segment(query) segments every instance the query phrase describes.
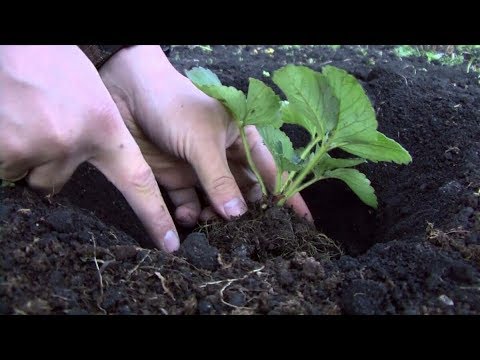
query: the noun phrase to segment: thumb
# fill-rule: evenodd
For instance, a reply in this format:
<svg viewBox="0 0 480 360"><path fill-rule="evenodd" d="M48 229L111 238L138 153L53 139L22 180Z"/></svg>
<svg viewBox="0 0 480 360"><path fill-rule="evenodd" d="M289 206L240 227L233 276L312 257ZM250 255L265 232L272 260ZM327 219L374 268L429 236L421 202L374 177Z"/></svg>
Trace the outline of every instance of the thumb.
<svg viewBox="0 0 480 360"><path fill-rule="evenodd" d="M244 214L247 210L247 206L240 190L229 168L226 156L225 149L217 147L206 147L200 150L195 151L195 155L192 158L191 164L195 170L202 186L207 194L214 209L223 217L227 220Z"/></svg>

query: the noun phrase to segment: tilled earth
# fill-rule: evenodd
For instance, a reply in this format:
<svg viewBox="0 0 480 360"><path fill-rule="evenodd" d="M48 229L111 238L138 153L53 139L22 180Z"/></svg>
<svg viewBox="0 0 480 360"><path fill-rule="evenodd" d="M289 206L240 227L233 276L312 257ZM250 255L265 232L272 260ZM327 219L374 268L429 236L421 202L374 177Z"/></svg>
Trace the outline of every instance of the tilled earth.
<svg viewBox="0 0 480 360"><path fill-rule="evenodd" d="M246 90L248 77L257 77L271 85L269 74L286 63L305 64L317 70L327 63L344 68L361 81L376 110L380 130L406 147L413 157L412 165L367 164L360 167L371 180L380 202L379 210L374 211L363 205L345 185L336 181L319 182L302 193L316 220L317 231L292 215L289 210L252 208L251 212L235 222L203 225L196 229L181 229L185 238L179 253L170 255L148 248L148 239L138 220L114 187L94 168L82 165L60 195L50 198L41 197L21 184L0 188L0 313L13 314L394 314L480 314L480 126L480 90L477 72L466 72L466 65L446 66L417 57L398 58L389 46L343 46L339 48L316 46L219 46L205 47L173 46L169 57L179 71L200 65L216 71L224 83ZM298 147L308 140L304 132L289 126L286 130Z"/></svg>

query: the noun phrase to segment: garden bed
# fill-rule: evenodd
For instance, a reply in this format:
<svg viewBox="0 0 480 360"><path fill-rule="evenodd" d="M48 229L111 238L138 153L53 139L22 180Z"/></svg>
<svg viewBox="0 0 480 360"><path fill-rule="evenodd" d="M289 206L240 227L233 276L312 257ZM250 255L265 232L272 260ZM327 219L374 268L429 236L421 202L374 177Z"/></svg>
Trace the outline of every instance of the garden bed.
<svg viewBox="0 0 480 360"><path fill-rule="evenodd" d="M480 310L480 91L478 73L467 69L468 57L462 64L446 65L419 56L398 58L392 46L346 47L288 46L224 46L202 47L174 46L170 54L171 60L180 71L197 66L206 66L218 74L223 83L245 90L250 76L272 85L269 74L287 63L304 64L316 70L327 64L343 68L360 80L375 108L380 131L403 145L413 155L411 165L366 164L359 167L371 180L379 200L378 211L365 206L341 181L328 180L320 182L301 192L312 212L318 232L286 211L256 209L233 223L211 224L198 228L206 235L190 234L193 229L179 229L184 240L180 253L170 255L148 248L148 238L137 219L117 190L93 167L83 164L61 193L52 198L43 198L21 184L0 189L0 313L31 314L346 314L479 314ZM297 147L309 140L301 129L290 126L285 129ZM297 242L299 236L310 241Z"/></svg>

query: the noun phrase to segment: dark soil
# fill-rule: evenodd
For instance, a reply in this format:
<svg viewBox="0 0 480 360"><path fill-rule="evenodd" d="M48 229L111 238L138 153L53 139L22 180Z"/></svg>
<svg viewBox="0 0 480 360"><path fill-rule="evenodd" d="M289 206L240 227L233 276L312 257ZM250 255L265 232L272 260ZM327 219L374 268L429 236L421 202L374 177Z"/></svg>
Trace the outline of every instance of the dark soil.
<svg viewBox="0 0 480 360"><path fill-rule="evenodd" d="M309 222L296 216L291 209L275 206L270 201L270 204L250 204L250 211L240 218L227 223L220 221L204 225L200 229L208 238L210 243L220 250L226 260L231 261L238 257L248 257L261 262L278 257L291 258L296 254L302 252L317 259L328 259L340 257L343 253L342 245L320 232Z"/></svg>
<svg viewBox="0 0 480 360"><path fill-rule="evenodd" d="M321 182L302 192L315 218L317 232L285 210L256 209L236 222L220 226L204 225L185 239L178 254L168 255L148 248L148 238L138 220L114 187L97 170L83 165L61 193L53 198L41 197L21 184L0 189L0 313L27 314L429 314L480 314L480 88L476 72L465 73L466 64L452 67L429 63L421 58L396 58L391 47L377 46L364 47L348 46L337 49L310 46L296 47L267 46L213 46L211 51L198 47L175 46L171 49L170 58L179 71L200 65L216 71L224 83L246 90L248 77L260 78L270 84L270 78L263 75L287 63L304 64L316 69L327 63L346 69L360 79L376 109L380 130L401 143L415 159L411 165L367 164L360 167L371 180L380 202L379 209L374 211L361 203L351 191L339 181ZM309 140L306 134L294 126L286 129L297 147ZM185 237L193 229L182 229Z"/></svg>

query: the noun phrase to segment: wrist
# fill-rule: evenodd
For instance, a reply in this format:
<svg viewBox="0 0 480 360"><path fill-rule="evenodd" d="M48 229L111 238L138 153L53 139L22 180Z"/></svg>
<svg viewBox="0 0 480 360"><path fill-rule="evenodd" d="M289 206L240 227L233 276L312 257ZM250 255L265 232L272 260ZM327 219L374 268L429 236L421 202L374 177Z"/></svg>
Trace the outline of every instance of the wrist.
<svg viewBox="0 0 480 360"><path fill-rule="evenodd" d="M78 45L78 46L90 60L94 65L98 69L102 67L107 61L119 51L128 46L129 45Z"/></svg>
<svg viewBox="0 0 480 360"><path fill-rule="evenodd" d="M104 65L99 71L103 79L107 78L129 92L131 96L142 93L151 88L153 79L157 79L155 86L161 86L166 85L165 79L175 79L181 75L172 65L159 45L136 45L123 48L116 52Z"/></svg>
<svg viewBox="0 0 480 360"><path fill-rule="evenodd" d="M160 45L135 45L133 46L124 47L118 50L115 54L111 56L111 60L116 59L116 61L123 62L129 64L142 64L142 66L149 65L162 66L166 66L173 67L170 63L164 51Z"/></svg>

